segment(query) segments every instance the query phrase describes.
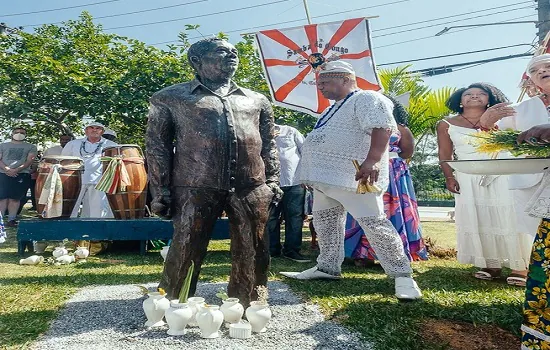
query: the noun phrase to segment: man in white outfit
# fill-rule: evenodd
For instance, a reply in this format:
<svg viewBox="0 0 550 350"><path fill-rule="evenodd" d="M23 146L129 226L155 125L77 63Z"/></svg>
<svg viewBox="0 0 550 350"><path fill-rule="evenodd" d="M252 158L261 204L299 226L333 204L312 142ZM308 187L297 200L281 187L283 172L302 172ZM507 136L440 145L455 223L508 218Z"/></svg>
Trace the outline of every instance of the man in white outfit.
<svg viewBox="0 0 550 350"><path fill-rule="evenodd" d="M93 122L86 126L85 131L85 137L71 141L63 148L62 155L67 156L80 157L84 162L84 171L82 177L82 185L81 190L71 217L78 217L80 206L82 203L82 210L79 217L86 218L112 218L113 216L105 193L94 189L102 174L102 164L100 160L103 149L117 145L117 144L102 137L105 128L101 123Z"/></svg>
<svg viewBox="0 0 550 350"><path fill-rule="evenodd" d="M358 221L376 252L382 266L387 274L395 279L395 295L400 299L420 299L422 294L412 277L412 269L404 250L402 242L390 221L385 218L382 189L374 193L356 194L359 181L387 189L389 181L389 170L388 143L391 132L396 130L397 126L392 114L393 104L389 99L377 92L360 90L357 86L355 73L351 65L342 61L333 61L323 65L317 80L317 86L323 96L336 102L324 111L312 131L307 137L302 149L302 157L295 177L301 182L310 185L314 188L313 213L320 251L316 266L300 273L292 272L282 272L284 276L300 279L339 279L341 275L341 265L344 259L344 242L346 211L350 213ZM355 170L352 160L357 160L361 165L359 172Z"/></svg>

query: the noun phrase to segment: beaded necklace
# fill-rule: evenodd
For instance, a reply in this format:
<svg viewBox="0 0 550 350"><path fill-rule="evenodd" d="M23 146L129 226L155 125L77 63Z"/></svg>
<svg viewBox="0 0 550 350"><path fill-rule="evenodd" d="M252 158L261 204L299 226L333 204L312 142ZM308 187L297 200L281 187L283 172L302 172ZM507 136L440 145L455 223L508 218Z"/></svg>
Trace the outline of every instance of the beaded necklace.
<svg viewBox="0 0 550 350"><path fill-rule="evenodd" d="M92 152L90 152L86 151L85 146L86 139L83 141L82 141L80 149L80 153L81 157L86 158L90 158L96 155L101 149L104 143L103 141L99 142L94 151Z"/></svg>
<svg viewBox="0 0 550 350"><path fill-rule="evenodd" d="M344 99L341 104L340 103L331 115L331 111L335 108L337 104L336 103L332 105L330 109L322 116L319 119L313 129L317 129L322 127L328 123L328 122L338 111L345 103L345 102L359 90L355 90L351 92L344 98Z"/></svg>

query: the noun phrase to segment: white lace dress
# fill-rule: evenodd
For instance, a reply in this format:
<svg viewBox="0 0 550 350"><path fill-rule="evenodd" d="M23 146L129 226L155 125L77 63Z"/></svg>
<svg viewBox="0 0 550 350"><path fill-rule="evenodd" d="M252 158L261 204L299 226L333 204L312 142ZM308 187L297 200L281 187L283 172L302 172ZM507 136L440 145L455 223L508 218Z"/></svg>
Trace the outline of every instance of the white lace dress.
<svg viewBox="0 0 550 350"><path fill-rule="evenodd" d="M460 186L460 194L455 195L455 214L457 237L458 262L465 264L472 264L480 268L495 268L508 267L515 270L526 270L528 266L533 236L519 233L516 227L516 219L513 194L509 189L507 176L498 176L487 186L478 185L482 177L456 172L455 176ZM478 153L470 143L471 138L469 135L475 134L477 130L457 126L449 124L448 132L454 145L455 153L459 160L472 159L488 159L490 155Z"/></svg>

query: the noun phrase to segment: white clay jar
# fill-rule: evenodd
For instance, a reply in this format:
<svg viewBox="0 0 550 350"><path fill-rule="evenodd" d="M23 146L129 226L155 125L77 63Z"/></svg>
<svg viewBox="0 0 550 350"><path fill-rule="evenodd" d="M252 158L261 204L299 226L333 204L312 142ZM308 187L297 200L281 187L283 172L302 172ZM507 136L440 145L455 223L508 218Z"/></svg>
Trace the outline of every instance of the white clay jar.
<svg viewBox="0 0 550 350"><path fill-rule="evenodd" d="M147 322L145 324L146 327L157 327L165 325L163 319L166 310L170 307L170 302L166 299L165 295L158 292L152 292L148 294L148 298L143 303L143 309L147 318Z"/></svg>
<svg viewBox="0 0 550 350"><path fill-rule="evenodd" d="M166 334L176 336L185 335L186 331L185 329L187 325L193 316L193 311L188 303L181 303L177 299L170 301L170 307L166 310L165 314L165 318L169 328Z"/></svg>

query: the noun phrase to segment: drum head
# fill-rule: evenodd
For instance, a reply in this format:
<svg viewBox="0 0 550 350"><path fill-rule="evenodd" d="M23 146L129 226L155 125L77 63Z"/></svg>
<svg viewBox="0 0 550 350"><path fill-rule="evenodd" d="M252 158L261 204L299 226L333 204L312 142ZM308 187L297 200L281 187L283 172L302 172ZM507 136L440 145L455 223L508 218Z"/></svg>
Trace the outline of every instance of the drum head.
<svg viewBox="0 0 550 350"><path fill-rule="evenodd" d="M119 144L115 146L111 146L103 148L103 151L111 149L131 148L135 148L140 149L142 148L138 145L136 144Z"/></svg>
<svg viewBox="0 0 550 350"><path fill-rule="evenodd" d="M45 156L41 158L43 159L41 160L54 160L58 161L67 160L77 160L81 161L82 159L78 157L68 156Z"/></svg>

